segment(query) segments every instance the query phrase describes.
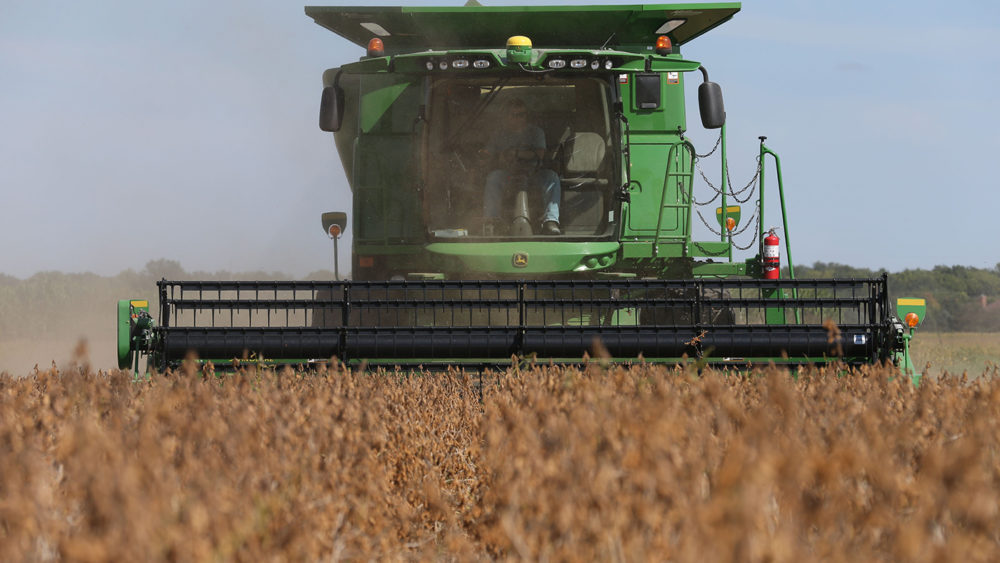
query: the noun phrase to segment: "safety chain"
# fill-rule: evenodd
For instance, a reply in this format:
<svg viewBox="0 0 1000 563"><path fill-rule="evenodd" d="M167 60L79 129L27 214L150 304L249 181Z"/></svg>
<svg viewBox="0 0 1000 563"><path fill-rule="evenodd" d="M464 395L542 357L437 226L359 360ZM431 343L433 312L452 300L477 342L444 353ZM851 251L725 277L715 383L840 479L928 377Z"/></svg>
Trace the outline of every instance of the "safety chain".
<svg viewBox="0 0 1000 563"><path fill-rule="evenodd" d="M746 221L742 229L729 234L730 244L737 249L743 251L748 250L757 244L760 220L759 215L759 206L756 206L751 219ZM732 189L733 184L727 161L724 168L729 188L728 194L739 204L745 204L756 195L756 186L762 170L762 159L758 155L756 168L753 176L746 185L737 190ZM694 153L694 164L705 183L715 192L711 199L700 203L694 196L694 189L690 193L690 202L700 207L709 205L715 202L724 192L709 180L701 165L700 160L714 154L721 145L722 138L721 131L712 150L705 154ZM746 246L741 246L735 243L734 238L741 235L752 226L754 227L754 236ZM695 209L699 218L707 229L715 235L722 236L722 229L716 230L712 227L699 210ZM708 251L698 243L694 241L693 245L706 255L713 256L720 256L727 253L728 249L717 253ZM739 197L749 190L751 191L743 198ZM684 190L680 189L683 198Z"/></svg>
<svg viewBox="0 0 1000 563"><path fill-rule="evenodd" d="M704 254L710 256L720 256L724 255L728 253L728 249L724 249L718 252L712 252L705 249L701 244L697 242L691 243Z"/></svg>
<svg viewBox="0 0 1000 563"><path fill-rule="evenodd" d="M760 158L758 155L756 169L754 175L748 183L744 187L739 190L732 190L732 181L729 175L729 169L726 165L726 172L728 184L730 187L730 193L737 202L741 203L745 203L756 193L756 183L759 177L762 167ZM748 189L752 187L753 185L754 189L744 200L740 200L738 196Z"/></svg>
<svg viewBox="0 0 1000 563"><path fill-rule="evenodd" d="M742 235L751 225L751 220L747 221L743 228L730 234L730 240L734 247L740 250L747 250L756 245L759 222L758 210L756 208L751 218L755 227L754 232L754 237L747 246L741 246L733 242L733 238ZM696 210L697 215L708 230L715 235L722 236L721 228L717 231L710 225L701 213L700 210ZM699 246L700 249L707 254L718 255L709 253Z"/></svg>
<svg viewBox="0 0 1000 563"><path fill-rule="evenodd" d="M754 175L744 187L738 190L733 190L730 176L728 166L726 168L727 181L729 182L730 190L728 195L732 196L735 201L741 204L747 203L753 197L756 192L756 183L759 177L761 170L761 162L759 156L757 158L757 166ZM702 203L695 201L697 205L707 205L712 203L723 192L711 182L704 172L700 164L699 159L695 159L695 164L699 173L707 185L715 192L715 196L706 202ZM754 188L743 200L738 197L750 188Z"/></svg>
<svg viewBox="0 0 1000 563"><path fill-rule="evenodd" d="M748 245L744 247L740 246L734 242L733 244L737 249L742 250L747 250L753 247L757 244L758 238L760 220L758 215L757 217L755 211L755 217L754 236ZM750 224L748 220L747 226L748 228ZM744 231L739 231L741 232L736 234L742 233ZM743 228L746 230L746 227Z"/></svg>
<svg viewBox="0 0 1000 563"><path fill-rule="evenodd" d="M695 158L706 158L712 155L717 150L721 143L722 138L721 131L714 146L708 153L704 154L699 154L695 153Z"/></svg>
<svg viewBox="0 0 1000 563"><path fill-rule="evenodd" d="M712 204L721 194L721 190L714 190L714 196L709 200L704 202L700 202L695 199L692 189L691 197L691 201L698 206L704 206ZM708 181L701 169L698 165L698 170L707 183Z"/></svg>

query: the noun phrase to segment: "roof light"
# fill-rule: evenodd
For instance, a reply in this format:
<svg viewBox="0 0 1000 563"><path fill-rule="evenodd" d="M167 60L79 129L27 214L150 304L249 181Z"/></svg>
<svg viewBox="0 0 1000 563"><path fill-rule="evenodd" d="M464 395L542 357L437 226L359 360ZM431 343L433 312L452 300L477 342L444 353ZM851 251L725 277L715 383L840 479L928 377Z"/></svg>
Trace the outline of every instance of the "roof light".
<svg viewBox="0 0 1000 563"><path fill-rule="evenodd" d="M380 57L384 55L384 44L381 38L375 37L369 40L367 51L367 56L372 57Z"/></svg>
<svg viewBox="0 0 1000 563"><path fill-rule="evenodd" d="M654 32L657 34L667 34L673 31L685 23L686 23L686 19L672 19L667 21L662 25Z"/></svg>
<svg viewBox="0 0 1000 563"><path fill-rule="evenodd" d="M371 22L361 22L360 26L370 32L380 37L386 37L391 35L386 29L377 23Z"/></svg>
<svg viewBox="0 0 1000 563"><path fill-rule="evenodd" d="M463 69L469 67L469 61L466 59L454 59L451 64L452 68L459 69Z"/></svg>
<svg viewBox="0 0 1000 563"><path fill-rule="evenodd" d="M476 60L472 63L474 68L479 69L484 69L489 67L491 63L488 59L480 59Z"/></svg>
<svg viewBox="0 0 1000 563"><path fill-rule="evenodd" d="M566 67L566 61L563 59L548 59L547 66L552 69L560 69Z"/></svg>
<svg viewBox="0 0 1000 563"><path fill-rule="evenodd" d="M587 59L575 59L570 61L570 67L576 69L585 68L587 65Z"/></svg>
<svg viewBox="0 0 1000 563"><path fill-rule="evenodd" d="M447 61L440 61L438 65L439 69L442 70L446 70L450 67L449 66Z"/></svg>
<svg viewBox="0 0 1000 563"><path fill-rule="evenodd" d="M435 69L435 65L433 61L432 60L428 60L425 64L426 68L428 71L432 71Z"/></svg>
<svg viewBox="0 0 1000 563"><path fill-rule="evenodd" d="M599 69L600 65L600 61L596 59L595 59L590 62L590 69L595 70Z"/></svg>
<svg viewBox="0 0 1000 563"><path fill-rule="evenodd" d="M670 39L666 35L662 35L657 38L655 47L657 54L662 55L668 55L672 53L672 44Z"/></svg>
<svg viewBox="0 0 1000 563"><path fill-rule="evenodd" d="M607 70L611 70L614 66L614 64L612 60L608 59L604 61L604 68Z"/></svg>

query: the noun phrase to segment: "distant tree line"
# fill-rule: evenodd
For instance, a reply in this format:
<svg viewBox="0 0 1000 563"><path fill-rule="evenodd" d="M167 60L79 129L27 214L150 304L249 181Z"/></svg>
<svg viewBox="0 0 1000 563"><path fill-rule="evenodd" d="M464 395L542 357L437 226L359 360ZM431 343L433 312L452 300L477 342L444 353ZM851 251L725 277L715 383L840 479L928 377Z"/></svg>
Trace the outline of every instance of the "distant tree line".
<svg viewBox="0 0 1000 563"><path fill-rule="evenodd" d="M892 305L897 297L921 297L927 300L927 313L920 330L940 332L1000 332L1000 263L993 268L985 269L962 266L937 266L930 270L910 269L888 275L888 286ZM868 278L881 276L885 271L853 267L841 264L817 262L808 267L795 267L796 278ZM787 270L782 274L787 278Z"/></svg>
<svg viewBox="0 0 1000 563"><path fill-rule="evenodd" d="M103 330L114 330L117 299L148 298L153 312L157 310L156 281L161 279L244 280L280 280L291 278L279 272L186 272L177 261L162 260L149 261L141 271L127 270L112 277L88 273L41 272L24 280L0 273L0 339L7 339L59 334L84 333L97 322ZM889 274L889 291L893 304L897 296L927 298L928 311L921 330L944 332L1000 332L1000 263L991 270L959 266L939 266L929 270L918 269ZM857 268L841 264L817 262L811 266L798 266L795 270L797 278L868 278L880 276L885 271ZM314 280L333 279L333 271L320 270L305 277Z"/></svg>

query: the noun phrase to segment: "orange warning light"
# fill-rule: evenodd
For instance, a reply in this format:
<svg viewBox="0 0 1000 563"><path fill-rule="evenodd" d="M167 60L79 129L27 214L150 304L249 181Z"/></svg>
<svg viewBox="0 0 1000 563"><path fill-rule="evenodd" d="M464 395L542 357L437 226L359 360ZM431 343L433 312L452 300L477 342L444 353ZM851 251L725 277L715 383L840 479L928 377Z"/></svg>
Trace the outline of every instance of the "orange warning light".
<svg viewBox="0 0 1000 563"><path fill-rule="evenodd" d="M726 222L726 226L728 231L733 231L736 225L736 223L735 219L731 217L727 217Z"/></svg>
<svg viewBox="0 0 1000 563"><path fill-rule="evenodd" d="M920 321L919 316L913 312L909 312L905 317L905 321L908 326L912 328L917 326Z"/></svg>
<svg viewBox="0 0 1000 563"><path fill-rule="evenodd" d="M658 37L656 42L655 47L657 54L662 55L667 55L672 53L672 42L666 35Z"/></svg>
<svg viewBox="0 0 1000 563"><path fill-rule="evenodd" d="M370 57L380 57L384 55L384 44L381 38L375 37L369 40L367 51L367 55Z"/></svg>

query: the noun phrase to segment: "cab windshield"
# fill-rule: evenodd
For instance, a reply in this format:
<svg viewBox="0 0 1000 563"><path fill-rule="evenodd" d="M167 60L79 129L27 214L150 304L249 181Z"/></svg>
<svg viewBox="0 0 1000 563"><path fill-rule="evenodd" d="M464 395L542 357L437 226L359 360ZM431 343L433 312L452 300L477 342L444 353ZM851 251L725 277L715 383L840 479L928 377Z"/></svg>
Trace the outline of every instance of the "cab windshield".
<svg viewBox="0 0 1000 563"><path fill-rule="evenodd" d="M427 112L424 213L430 233L437 238L480 238L601 237L611 235L616 213L613 178L617 167L611 136L609 85L604 78L575 76L563 78L546 74L541 77L488 77L439 79L432 83Z"/></svg>

